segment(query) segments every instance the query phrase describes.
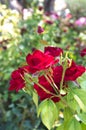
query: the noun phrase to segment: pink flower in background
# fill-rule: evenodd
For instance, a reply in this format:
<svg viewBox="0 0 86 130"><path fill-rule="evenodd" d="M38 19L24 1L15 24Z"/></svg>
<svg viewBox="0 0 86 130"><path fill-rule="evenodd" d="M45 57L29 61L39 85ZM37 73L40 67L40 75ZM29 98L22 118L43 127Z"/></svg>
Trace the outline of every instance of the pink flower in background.
<svg viewBox="0 0 86 130"><path fill-rule="evenodd" d="M40 26L38 26L37 33L40 34L44 32L44 29Z"/></svg>
<svg viewBox="0 0 86 130"><path fill-rule="evenodd" d="M86 17L80 17L79 19L75 21L75 25L79 26L80 27L84 26L85 24L86 26Z"/></svg>
<svg viewBox="0 0 86 130"><path fill-rule="evenodd" d="M86 54L86 49L85 47L83 50L81 50L80 54L83 58Z"/></svg>
<svg viewBox="0 0 86 130"><path fill-rule="evenodd" d="M55 13L51 13L50 16L50 18L54 21L58 19L60 17Z"/></svg>
<svg viewBox="0 0 86 130"><path fill-rule="evenodd" d="M71 15L70 13L66 15L66 18L71 19L72 17L72 13Z"/></svg>
<svg viewBox="0 0 86 130"><path fill-rule="evenodd" d="M32 16L33 12L33 9L32 8L26 9L28 8L24 8L22 14L23 12L23 19L25 20Z"/></svg>

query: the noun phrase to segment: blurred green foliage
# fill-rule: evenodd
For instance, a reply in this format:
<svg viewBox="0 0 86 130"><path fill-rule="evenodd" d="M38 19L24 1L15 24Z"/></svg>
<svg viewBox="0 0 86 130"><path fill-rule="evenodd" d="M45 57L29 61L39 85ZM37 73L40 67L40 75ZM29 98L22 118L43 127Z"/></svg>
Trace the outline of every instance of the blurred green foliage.
<svg viewBox="0 0 86 130"><path fill-rule="evenodd" d="M18 12L7 9L5 5L0 5L0 46L0 125L0 130L30 130L34 129L34 130L38 129L38 127L42 130L42 128L43 127L41 124L40 120L38 119L37 118L35 107L32 100L27 94L23 94L22 92L17 93L13 92L13 93L8 91L10 77L11 73L13 70L18 68L20 64L21 65L24 64L25 60L25 57L28 52L30 52L33 46L30 40L29 35L30 34L28 31L23 35L21 34L22 28L20 28L20 21L22 26L23 26L22 24L27 25L27 22L23 23L22 22L21 16L18 13ZM28 23L29 28L32 28L33 26L37 26L37 21L35 21L32 23L31 19L30 26ZM40 127L40 125L42 126ZM33 30L32 31L33 33Z"/></svg>
<svg viewBox="0 0 86 130"><path fill-rule="evenodd" d="M66 0L66 4L67 3L69 8L72 13L72 15L76 18L78 18L84 16L86 17L86 9L85 4L86 6L86 0L69 0L71 1Z"/></svg>

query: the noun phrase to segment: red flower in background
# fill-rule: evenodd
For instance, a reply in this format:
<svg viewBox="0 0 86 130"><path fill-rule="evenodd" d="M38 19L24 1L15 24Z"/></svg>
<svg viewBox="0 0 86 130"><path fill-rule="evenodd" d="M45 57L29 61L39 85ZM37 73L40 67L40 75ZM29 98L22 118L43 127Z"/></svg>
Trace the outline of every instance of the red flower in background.
<svg viewBox="0 0 86 130"><path fill-rule="evenodd" d="M37 30L38 34L40 34L44 32L44 29L40 26L39 25Z"/></svg>
<svg viewBox="0 0 86 130"><path fill-rule="evenodd" d="M55 22L52 21L50 20L45 20L45 23L51 25Z"/></svg>
<svg viewBox="0 0 86 130"><path fill-rule="evenodd" d="M32 73L34 73L38 71L43 70L49 67L53 64L55 63L54 57L44 53L38 50L35 50L32 54L28 54L26 58L27 63L29 66L29 71Z"/></svg>
<svg viewBox="0 0 86 130"><path fill-rule="evenodd" d="M24 72L28 73L29 69L28 66L25 66L23 67L13 71L11 75L10 85L9 89L10 91L15 90L18 92L19 90L25 87L24 74Z"/></svg>
<svg viewBox="0 0 86 130"><path fill-rule="evenodd" d="M41 5L39 5L38 8L41 12L43 10L43 6Z"/></svg>
<svg viewBox="0 0 86 130"><path fill-rule="evenodd" d="M81 50L80 54L83 58L86 54L86 49L85 47L83 50Z"/></svg>
<svg viewBox="0 0 86 130"><path fill-rule="evenodd" d="M44 52L49 54L50 55L55 56L53 57L59 56L61 55L59 54L63 53L63 50L60 48L56 47L52 47L48 46L49 47L45 47Z"/></svg>

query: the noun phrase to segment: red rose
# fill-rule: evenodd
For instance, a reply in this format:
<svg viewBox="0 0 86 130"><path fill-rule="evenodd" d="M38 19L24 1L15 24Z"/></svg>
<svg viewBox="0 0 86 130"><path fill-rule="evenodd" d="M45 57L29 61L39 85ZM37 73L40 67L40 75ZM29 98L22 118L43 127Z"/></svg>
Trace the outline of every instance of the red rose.
<svg viewBox="0 0 86 130"><path fill-rule="evenodd" d="M64 82L67 81L74 81L75 80L85 72L85 67L80 65L75 64L72 60L72 62L71 67L66 70L64 78ZM56 84L60 85L61 80L62 76L63 67L61 66L56 66L53 70L54 80Z"/></svg>
<svg viewBox="0 0 86 130"><path fill-rule="evenodd" d="M75 64L75 62L72 62L71 67L66 70L64 78L64 82L67 81L74 81L75 80L85 72L85 67L80 65ZM53 70L54 80L56 84L60 85L60 82L62 77L62 73L63 69L62 66L56 66Z"/></svg>
<svg viewBox="0 0 86 130"><path fill-rule="evenodd" d="M36 50L32 53L34 54L28 54L26 58L27 64L28 62L29 68L31 73L34 73L38 71L43 70L49 67L53 64L54 64L54 57L47 54L45 54L42 52L38 50Z"/></svg>
<svg viewBox="0 0 86 130"><path fill-rule="evenodd" d="M72 63L71 67L66 70L65 76L64 80L66 81L70 81L68 80L73 81L75 80L85 72L85 67L80 65L74 64L76 63L72 61Z"/></svg>
<svg viewBox="0 0 86 130"><path fill-rule="evenodd" d="M39 25L37 30L38 34L40 34L44 32L44 29L40 26Z"/></svg>
<svg viewBox="0 0 86 130"><path fill-rule="evenodd" d="M23 68L19 68L19 69L13 71L11 75L10 85L9 90L12 90L10 91L15 90L18 92L20 89L24 88L25 84L24 77L24 72L28 72L29 69L28 66L24 66Z"/></svg>
<svg viewBox="0 0 86 130"><path fill-rule="evenodd" d="M83 50L81 50L80 54L83 58L86 54L86 49L85 47Z"/></svg>
<svg viewBox="0 0 86 130"><path fill-rule="evenodd" d="M65 85L66 81L74 81L85 72L85 67L78 65L77 65L73 62L72 61L71 67L66 70L63 83L65 86L66 84ZM60 88L60 84L62 77L63 67L61 66L57 66L53 68L53 76L52 77L54 81L58 88L59 90ZM57 102L61 99L58 97L54 97L52 98L53 95L46 92L36 84L34 86L34 90L35 88L40 98L40 100L43 100L47 98L51 98L54 102ZM46 79L44 76L40 76L42 77L39 77L39 84L40 84L47 90L54 94L56 94L56 93L53 88L50 84ZM66 95L61 95L64 96Z"/></svg>
<svg viewBox="0 0 86 130"><path fill-rule="evenodd" d="M61 99L58 97L52 97L53 95L46 92L36 84L34 86L34 90L35 88L40 98L40 100L43 100L47 98L51 98L54 102L57 102ZM50 85L44 76L40 76L42 77L39 77L39 83L47 90L53 93L54 95L55 93L55 92L51 85Z"/></svg>
<svg viewBox="0 0 86 130"><path fill-rule="evenodd" d="M44 52L49 54L55 57L57 56L61 56L59 55L64 52L63 51L61 48L56 47L52 47L48 46L49 47L45 47Z"/></svg>

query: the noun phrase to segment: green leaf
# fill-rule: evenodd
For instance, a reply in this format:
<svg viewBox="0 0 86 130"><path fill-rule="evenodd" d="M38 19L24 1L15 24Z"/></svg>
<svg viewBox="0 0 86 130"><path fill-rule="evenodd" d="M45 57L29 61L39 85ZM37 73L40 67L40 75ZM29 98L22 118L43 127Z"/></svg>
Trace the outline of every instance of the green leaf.
<svg viewBox="0 0 86 130"><path fill-rule="evenodd" d="M71 92L73 92L74 99L76 100L80 107L85 113L86 111L86 91L79 89L75 89Z"/></svg>
<svg viewBox="0 0 86 130"><path fill-rule="evenodd" d="M78 116L82 122L86 125L86 113L79 113Z"/></svg>
<svg viewBox="0 0 86 130"><path fill-rule="evenodd" d="M41 112L41 118L44 125L50 130L54 124L58 117L58 110L55 104L52 100L47 99L42 102L41 103L39 106L38 111L38 117Z"/></svg>
<svg viewBox="0 0 86 130"><path fill-rule="evenodd" d="M30 85L29 87L29 84L25 84L27 85L23 88L23 91L27 93L31 96L32 96L34 89L33 91L33 86Z"/></svg>
<svg viewBox="0 0 86 130"><path fill-rule="evenodd" d="M73 117L74 118L70 119L66 126L66 130L82 130L81 127L80 123Z"/></svg>
<svg viewBox="0 0 86 130"><path fill-rule="evenodd" d="M86 90L86 72L84 73L78 78L77 79L78 84L80 85L83 90Z"/></svg>
<svg viewBox="0 0 86 130"><path fill-rule="evenodd" d="M64 109L65 106L64 106L63 102L56 102L56 106L57 106L59 110L62 109Z"/></svg>
<svg viewBox="0 0 86 130"><path fill-rule="evenodd" d="M68 105L72 108L70 109L77 110L78 108L78 104L74 99L72 92L69 92L67 95L67 101Z"/></svg>
<svg viewBox="0 0 86 130"><path fill-rule="evenodd" d="M73 115L73 111L68 107L65 107L64 112L64 121L66 121L70 119Z"/></svg>
<svg viewBox="0 0 86 130"><path fill-rule="evenodd" d="M64 130L64 125L63 124L57 128L55 129L58 130Z"/></svg>
<svg viewBox="0 0 86 130"><path fill-rule="evenodd" d="M27 83L31 85L32 85L32 81L31 83L32 79L31 81L32 78L30 74L26 73L24 74L24 78L26 82Z"/></svg>
<svg viewBox="0 0 86 130"><path fill-rule="evenodd" d="M33 100L36 106L37 108L38 106L38 95L34 90L33 93Z"/></svg>
<svg viewBox="0 0 86 130"><path fill-rule="evenodd" d="M82 123L81 125L82 129L82 130L86 130L86 125Z"/></svg>
<svg viewBox="0 0 86 130"><path fill-rule="evenodd" d="M68 81L67 84L68 82L68 86L74 88L72 87L77 87L77 84L73 81Z"/></svg>
<svg viewBox="0 0 86 130"><path fill-rule="evenodd" d="M26 73L24 74L25 84L25 88L23 90L27 93L32 96L33 94L34 89L33 88L33 82L31 81L31 77L32 78L30 74Z"/></svg>

